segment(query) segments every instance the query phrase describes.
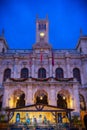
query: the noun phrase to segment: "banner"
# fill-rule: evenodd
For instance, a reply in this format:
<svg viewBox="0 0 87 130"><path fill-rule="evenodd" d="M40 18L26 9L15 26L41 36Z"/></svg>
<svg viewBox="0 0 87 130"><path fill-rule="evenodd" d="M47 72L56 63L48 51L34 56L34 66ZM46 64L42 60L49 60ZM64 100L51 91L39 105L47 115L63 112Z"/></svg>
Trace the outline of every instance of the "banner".
<svg viewBox="0 0 87 130"><path fill-rule="evenodd" d="M43 54L41 52L40 56L40 60L42 64L43 57Z"/></svg>

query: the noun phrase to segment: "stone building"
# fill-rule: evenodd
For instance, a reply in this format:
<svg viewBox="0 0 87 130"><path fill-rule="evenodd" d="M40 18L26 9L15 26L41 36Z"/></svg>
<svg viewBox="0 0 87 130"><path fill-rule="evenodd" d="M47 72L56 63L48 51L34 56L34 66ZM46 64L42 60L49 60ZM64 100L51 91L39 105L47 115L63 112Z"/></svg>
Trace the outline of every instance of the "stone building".
<svg viewBox="0 0 87 130"><path fill-rule="evenodd" d="M53 49L50 43L49 42L49 23L48 19L38 19L37 17L36 22L36 41L33 45L31 50L27 49L26 50L10 49L3 35L0 36L0 109L8 107L12 108L29 105L40 103L46 104L63 108L70 108L74 109L74 111L79 113L82 111L86 111L87 109L87 36L85 36L81 35L78 41L77 45L75 49L67 50L68 49L63 50Z"/></svg>

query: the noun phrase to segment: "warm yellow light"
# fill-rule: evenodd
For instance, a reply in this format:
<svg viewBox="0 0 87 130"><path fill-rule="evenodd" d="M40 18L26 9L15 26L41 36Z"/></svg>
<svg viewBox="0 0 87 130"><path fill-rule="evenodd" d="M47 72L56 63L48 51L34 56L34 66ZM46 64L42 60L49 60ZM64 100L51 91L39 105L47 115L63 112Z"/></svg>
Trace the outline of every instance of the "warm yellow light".
<svg viewBox="0 0 87 130"><path fill-rule="evenodd" d="M19 97L17 97L17 100L19 100Z"/></svg>
<svg viewBox="0 0 87 130"><path fill-rule="evenodd" d="M40 100L44 99L42 98L44 97L40 96Z"/></svg>
<svg viewBox="0 0 87 130"><path fill-rule="evenodd" d="M44 37L45 35L42 31L40 34L41 37Z"/></svg>
<svg viewBox="0 0 87 130"><path fill-rule="evenodd" d="M65 100L65 96L63 96L63 100Z"/></svg>
<svg viewBox="0 0 87 130"><path fill-rule="evenodd" d="M12 97L11 98L10 97L8 101L8 105L10 108L14 107L14 102Z"/></svg>

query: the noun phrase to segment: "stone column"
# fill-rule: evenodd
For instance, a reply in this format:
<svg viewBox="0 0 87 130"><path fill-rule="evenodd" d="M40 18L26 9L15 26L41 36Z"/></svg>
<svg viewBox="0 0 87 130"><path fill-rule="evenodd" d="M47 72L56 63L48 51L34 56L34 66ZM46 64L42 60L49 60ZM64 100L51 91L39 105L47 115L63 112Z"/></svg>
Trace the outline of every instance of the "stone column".
<svg viewBox="0 0 87 130"><path fill-rule="evenodd" d="M4 73L3 74L4 70L3 72L1 66L0 69L1 69L0 76L0 86L2 86L3 77Z"/></svg>
<svg viewBox="0 0 87 130"><path fill-rule="evenodd" d="M52 60L53 59L49 58L49 77L52 77L53 75L53 71Z"/></svg>
<svg viewBox="0 0 87 130"><path fill-rule="evenodd" d="M55 88L56 87L52 86L50 87L49 100L50 101L49 104L55 106L57 105L56 97L56 93Z"/></svg>
<svg viewBox="0 0 87 130"><path fill-rule="evenodd" d="M71 72L70 67L70 57L68 53L68 51L65 56L66 56L66 75L67 77L65 78L70 78L71 77L71 73L69 72Z"/></svg>
<svg viewBox="0 0 87 130"><path fill-rule="evenodd" d="M27 86L26 91L26 105L30 105L33 104L33 100L32 97L33 99L32 87L33 86Z"/></svg>
<svg viewBox="0 0 87 130"><path fill-rule="evenodd" d="M82 59L83 57L82 62L82 70L80 71L82 71L81 75L82 83L83 84L87 83L86 76L87 78L87 58L86 60L83 56Z"/></svg>
<svg viewBox="0 0 87 130"><path fill-rule="evenodd" d="M79 113L80 111L80 107L79 94L78 87L78 83L77 83L73 85L73 103L75 111L74 109L74 111Z"/></svg>
<svg viewBox="0 0 87 130"><path fill-rule="evenodd" d="M19 62L18 58L15 58L13 70L14 74L14 78L19 78L18 71L18 62Z"/></svg>
<svg viewBox="0 0 87 130"><path fill-rule="evenodd" d="M35 76L35 70L34 72L35 67L34 64L35 58L33 56L32 61L32 68L30 69L33 69L29 71L33 71L31 73L32 78L33 77Z"/></svg>
<svg viewBox="0 0 87 130"><path fill-rule="evenodd" d="M4 89L3 102L2 107L5 108L9 106L9 89L8 91L7 87L6 85Z"/></svg>

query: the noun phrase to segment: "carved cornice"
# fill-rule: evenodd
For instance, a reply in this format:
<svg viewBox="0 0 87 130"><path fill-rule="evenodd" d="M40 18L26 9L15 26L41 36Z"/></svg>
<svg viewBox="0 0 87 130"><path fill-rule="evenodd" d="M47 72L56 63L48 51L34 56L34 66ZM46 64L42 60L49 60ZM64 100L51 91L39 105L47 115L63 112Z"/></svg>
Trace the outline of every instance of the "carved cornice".
<svg viewBox="0 0 87 130"><path fill-rule="evenodd" d="M64 81L57 81L52 78L47 81L37 81L33 79L33 81L31 78L25 81L20 82L22 81L21 80L19 81L13 81L9 79L5 82L4 81L3 86L9 86L10 88L16 86L18 86L19 85L24 87L29 86L53 86L57 87L62 86L70 86L71 87L76 83L72 81L66 81L68 82Z"/></svg>
<svg viewBox="0 0 87 130"><path fill-rule="evenodd" d="M46 43L41 43L39 42L33 45L33 49L43 49L41 48L46 49L51 49L52 48L50 44Z"/></svg>

